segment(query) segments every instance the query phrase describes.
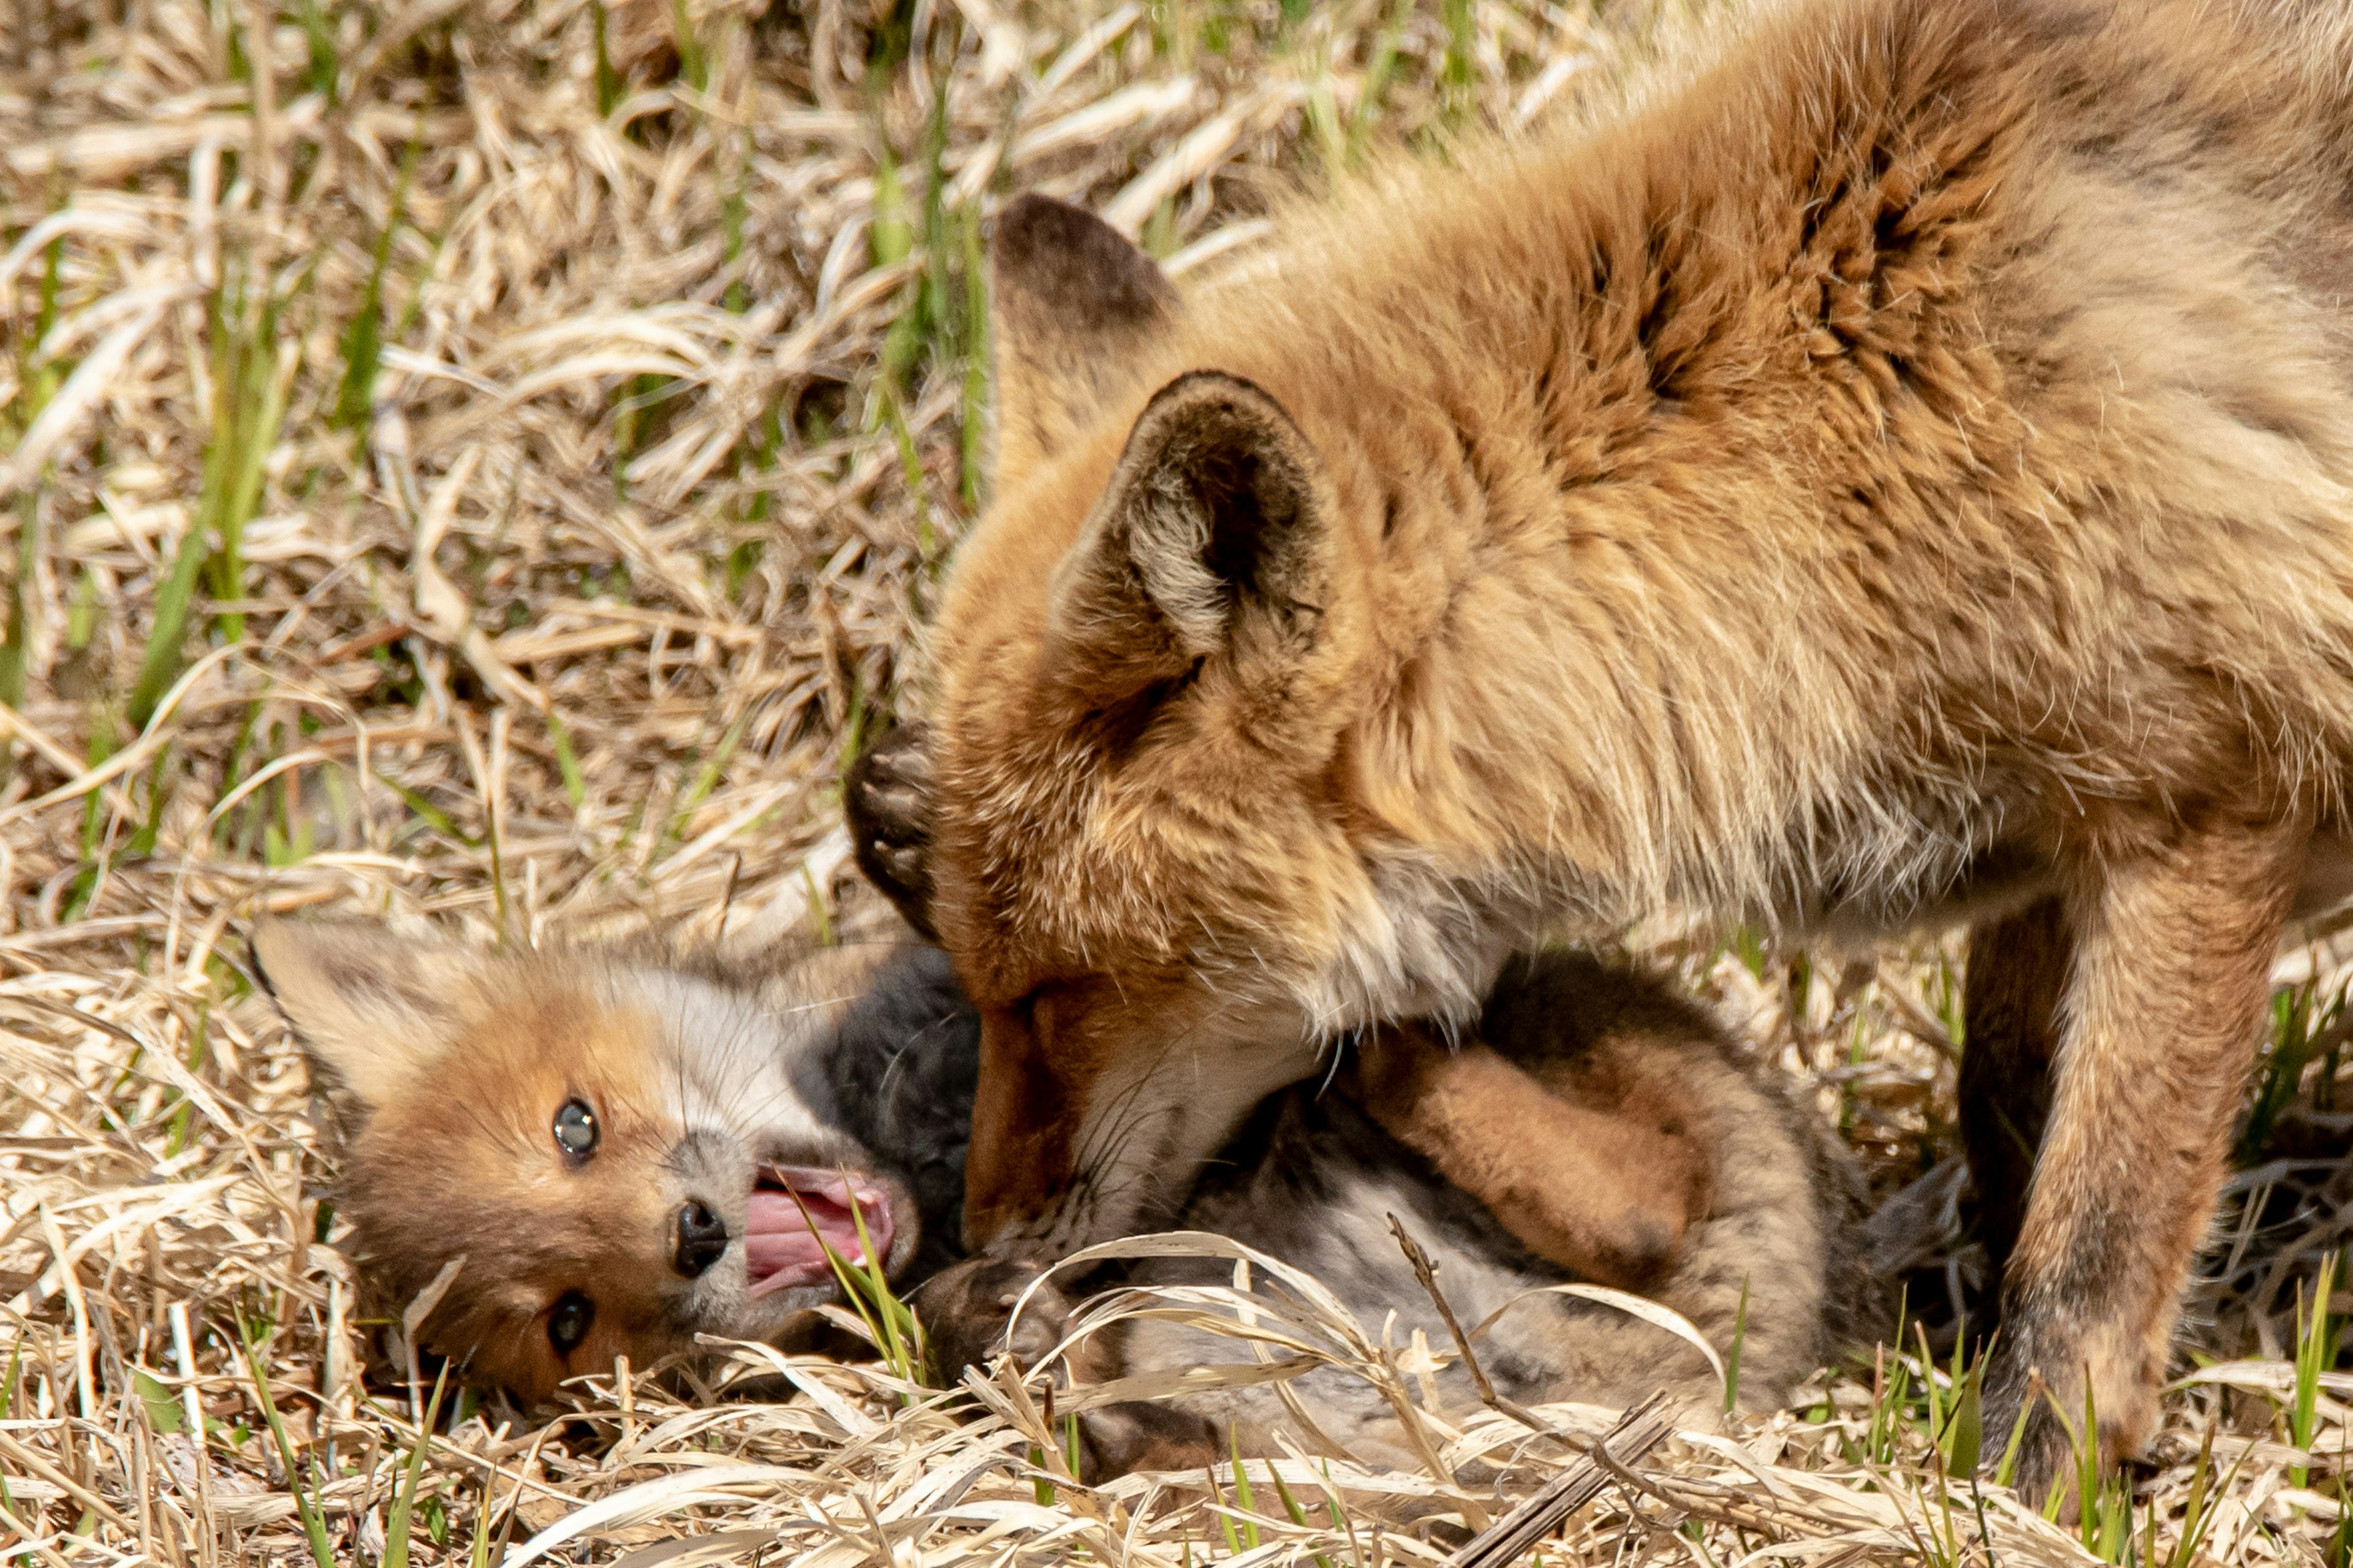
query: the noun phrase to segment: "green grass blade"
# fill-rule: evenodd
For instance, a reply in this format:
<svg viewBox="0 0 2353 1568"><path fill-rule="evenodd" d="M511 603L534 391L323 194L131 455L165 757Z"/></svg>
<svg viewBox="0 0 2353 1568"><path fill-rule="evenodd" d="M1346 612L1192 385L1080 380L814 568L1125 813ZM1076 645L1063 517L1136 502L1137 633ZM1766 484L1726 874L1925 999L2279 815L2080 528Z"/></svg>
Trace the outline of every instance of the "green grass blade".
<svg viewBox="0 0 2353 1568"><path fill-rule="evenodd" d="M1232 1513L1223 1506L1225 1502L1224 1495L1215 1480L1213 1467L1206 1468L1204 1472L1216 1513L1222 1530L1230 1557L1240 1555L1243 1549Z"/></svg>
<svg viewBox="0 0 2353 1568"><path fill-rule="evenodd" d="M612 63L609 48L607 15L602 0L591 0L596 100L599 119L609 119L621 100L625 85Z"/></svg>
<svg viewBox="0 0 2353 1568"><path fill-rule="evenodd" d="M552 706L546 715L547 728L566 797L576 813L585 805L587 793L585 776L581 769L566 727Z"/></svg>
<svg viewBox="0 0 2353 1568"><path fill-rule="evenodd" d="M1724 1408L1728 1415L1736 1410L1739 1371L1746 1331L1750 1283L1749 1278L1745 1275L1736 1306L1735 1331L1725 1361Z"/></svg>
<svg viewBox="0 0 2353 1568"><path fill-rule="evenodd" d="M1983 1362L1968 1369L1957 1385L1954 1410L1945 1447L1948 1470L1956 1476L1974 1476L1980 1461L1983 1437L1982 1387Z"/></svg>
<svg viewBox="0 0 2353 1568"><path fill-rule="evenodd" d="M1469 116L1474 105L1474 0L1443 0L1441 10L1448 38L1440 72L1443 121L1449 125L1459 125Z"/></svg>
<svg viewBox="0 0 2353 1568"><path fill-rule="evenodd" d="M406 200L421 143L413 138L406 146L386 221L377 238L370 270L358 305L342 337L341 347L345 371L338 391L333 423L346 429L364 430L373 415L374 391L382 355L382 292L396 235L405 216Z"/></svg>
<svg viewBox="0 0 2353 1568"><path fill-rule="evenodd" d="M1245 1514L1255 1515L1254 1497L1239 1447L1238 1426L1229 1425L1229 1449L1234 1473L1234 1491L1238 1506ZM1261 1532L1257 1524L1245 1519L1241 1527L1248 1548L1256 1549L1261 1545Z"/></svg>
<svg viewBox="0 0 2353 1568"><path fill-rule="evenodd" d="M2083 1426L2074 1444L2077 1469L2079 1511L2083 1545L2096 1552L2100 1541L2100 1481L2095 1399L2088 1365L2085 1369L2085 1381Z"/></svg>
<svg viewBox="0 0 2353 1568"><path fill-rule="evenodd" d="M238 1328L247 1370L282 1466L316 1568L337 1568L335 1556L322 1516L302 1481L293 1446L271 1394L250 1325L240 1319Z"/></svg>
<svg viewBox="0 0 2353 1568"><path fill-rule="evenodd" d="M148 642L127 708L128 720L133 728L143 731L157 705L178 676L189 613L199 574L208 556L209 530L201 510L180 541L170 572L154 595L153 619Z"/></svg>
<svg viewBox="0 0 2353 1568"><path fill-rule="evenodd" d="M37 573L39 552L39 490L30 486L20 494L18 505L19 519L16 571L7 584L5 641L0 641L0 702L21 711L25 700L29 640L27 589ZM5 786L13 771L13 742L0 739L0 786Z"/></svg>
<svg viewBox="0 0 2353 1568"><path fill-rule="evenodd" d="M406 1458L401 1488L386 1517L385 1545L380 1568L407 1568L411 1531L416 1499L449 1370L446 1359L437 1373L435 1384L426 1409L416 1443Z"/></svg>
<svg viewBox="0 0 2353 1568"><path fill-rule="evenodd" d="M986 423L990 396L990 358L987 279L977 214L968 207L960 215L959 237L965 279L965 363L959 441L960 496L965 511L977 512L981 503L981 489L986 465Z"/></svg>

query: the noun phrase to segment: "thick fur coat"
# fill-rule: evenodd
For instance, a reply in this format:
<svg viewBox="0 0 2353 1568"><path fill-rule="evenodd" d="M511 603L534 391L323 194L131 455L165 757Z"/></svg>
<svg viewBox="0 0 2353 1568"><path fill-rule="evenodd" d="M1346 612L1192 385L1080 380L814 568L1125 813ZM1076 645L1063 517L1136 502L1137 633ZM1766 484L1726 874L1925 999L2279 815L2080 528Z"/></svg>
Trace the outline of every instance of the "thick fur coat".
<svg viewBox="0 0 2353 1568"><path fill-rule="evenodd" d="M2010 1195L2004 1318L1989 1423L2031 1412L2023 1474L2056 1475L2067 1438L2034 1387L2080 1413L2087 1368L2105 1453L2132 1451L2149 1431L2181 1283L2209 1214L2274 947L2291 917L2343 897L2353 722L2353 16L2320 0L1795 0L1768 6L1603 118L1442 171L1399 171L1327 210L1293 214L1272 262L1181 300L1118 237L1050 203L1016 204L997 241L1003 433L996 503L962 550L943 614L931 742L933 917L985 1019L967 1222L976 1240L1050 1255L1120 1230L1158 1172L1181 1180L1271 1088L1315 1070L1322 1041L1382 1018L1468 1013L1504 958L1542 931L1598 933L1671 905L1862 934L1972 919L1975 1077L2027 1109L1970 1110L1980 1184ZM1110 1105L1149 1133L1090 1143Z"/></svg>

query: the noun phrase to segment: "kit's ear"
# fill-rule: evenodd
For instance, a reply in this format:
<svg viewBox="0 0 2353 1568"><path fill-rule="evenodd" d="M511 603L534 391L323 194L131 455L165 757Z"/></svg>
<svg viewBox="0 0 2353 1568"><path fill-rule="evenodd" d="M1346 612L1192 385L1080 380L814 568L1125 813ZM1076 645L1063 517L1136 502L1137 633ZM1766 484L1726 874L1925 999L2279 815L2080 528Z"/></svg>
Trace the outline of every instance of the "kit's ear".
<svg viewBox="0 0 2353 1568"><path fill-rule="evenodd" d="M345 1097L369 1115L396 1093L419 1091L438 1058L454 1044L480 973L480 961L470 951L445 942L414 939L372 924L271 921L258 925L250 941L255 971L295 1031L321 1088Z"/></svg>
<svg viewBox="0 0 2353 1568"><path fill-rule="evenodd" d="M1017 480L1093 423L1105 406L1131 386L1139 353L1176 321L1177 293L1150 258L1092 214L1065 203L1031 194L1016 200L996 218L992 252L997 447L995 481L1001 486Z"/></svg>
<svg viewBox="0 0 2353 1568"><path fill-rule="evenodd" d="M1059 567L1051 592L1050 624L1064 650L1063 667L1109 697L1132 693L1201 662L1224 665L1249 686L1269 688L1305 663L1318 647L1331 576L1329 509L1319 458L1303 433L1275 399L1248 381L1205 370L1182 375L1156 393L1136 421L1118 467L1078 542Z"/></svg>

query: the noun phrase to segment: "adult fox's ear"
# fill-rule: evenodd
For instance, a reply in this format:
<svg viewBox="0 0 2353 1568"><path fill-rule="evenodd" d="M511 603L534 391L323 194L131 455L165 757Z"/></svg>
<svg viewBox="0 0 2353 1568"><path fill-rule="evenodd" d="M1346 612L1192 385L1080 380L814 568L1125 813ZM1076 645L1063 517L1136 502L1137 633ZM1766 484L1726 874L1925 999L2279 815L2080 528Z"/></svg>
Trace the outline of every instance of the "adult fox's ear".
<svg viewBox="0 0 2353 1568"><path fill-rule="evenodd" d="M1281 405L1260 387L1236 377L1205 370L1180 376L1155 394L1136 422L1110 483L1051 585L1050 623L1073 679L1109 696L1134 692L1205 661L1228 665L1250 685L1278 682L1314 653L1321 636L1331 576L1328 507L1317 454Z"/></svg>
<svg viewBox="0 0 2353 1568"><path fill-rule="evenodd" d="M343 922L269 921L257 927L250 941L256 972L293 1028L324 1089L350 1096L370 1113L397 1092L417 1093L439 1057L454 1043L480 971L479 960L455 944L400 936L382 927Z"/></svg>
<svg viewBox="0 0 2353 1568"><path fill-rule="evenodd" d="M1105 406L1131 385L1136 354L1173 325L1179 312L1176 292L1151 258L1097 217L1069 204L1029 194L1016 200L997 216L992 243L993 320L997 405L996 482L1014 482L1091 425Z"/></svg>

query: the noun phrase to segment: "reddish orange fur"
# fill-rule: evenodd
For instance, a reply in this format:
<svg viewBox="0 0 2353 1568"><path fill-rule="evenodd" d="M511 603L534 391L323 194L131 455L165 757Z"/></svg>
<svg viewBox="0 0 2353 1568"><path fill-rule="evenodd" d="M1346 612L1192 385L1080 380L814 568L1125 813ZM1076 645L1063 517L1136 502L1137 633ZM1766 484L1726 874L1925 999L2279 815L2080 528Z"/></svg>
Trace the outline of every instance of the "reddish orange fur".
<svg viewBox="0 0 2353 1568"><path fill-rule="evenodd" d="M1365 1052L1348 1084L1385 1131L1424 1156L1453 1184L1477 1195L1530 1250L1601 1284L1641 1291L1676 1264L1686 1228L1708 1213L1711 1132L1687 1092L1678 1090L1663 1054L1649 1072L1641 1060L1600 1053L1532 1073L1480 1042L1454 1047L1417 1027L1386 1030Z"/></svg>
<svg viewBox="0 0 2353 1568"><path fill-rule="evenodd" d="M1469 174L1402 173L1324 216L1298 215L1276 259L1192 298L1167 326L1090 361L1071 344L1022 361L1091 366L1008 458L993 510L965 544L940 620L934 919L989 1023L967 1225L1005 1247L1064 1248L1123 1226L1158 1172L1185 1172L1269 1084L1314 1070L1316 1035L1468 1004L1501 956L1550 921L1589 934L1672 905L1873 931L2062 899L2072 932L2052 1130L2023 1220L1989 1421L2013 1415L2034 1369L2078 1409L2087 1363L2108 1453L2140 1443L2189 1249L2212 1205L2215 1138L2246 1061L2263 967L2299 885L2340 896L2353 728L2353 17L2316 0L1792 0L1612 120L1471 160ZM1049 298L1084 280L1014 271L998 287ZM2031 1479L2056 1471L2055 1426L2027 1445ZM1084 320L1022 299L1016 323ZM2145 1091L2189 1114L2124 1117Z"/></svg>

